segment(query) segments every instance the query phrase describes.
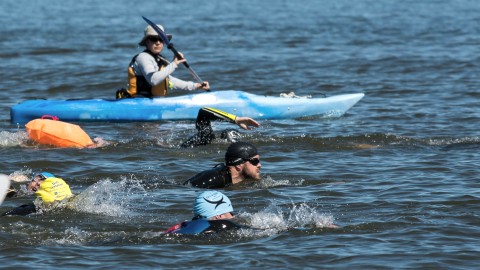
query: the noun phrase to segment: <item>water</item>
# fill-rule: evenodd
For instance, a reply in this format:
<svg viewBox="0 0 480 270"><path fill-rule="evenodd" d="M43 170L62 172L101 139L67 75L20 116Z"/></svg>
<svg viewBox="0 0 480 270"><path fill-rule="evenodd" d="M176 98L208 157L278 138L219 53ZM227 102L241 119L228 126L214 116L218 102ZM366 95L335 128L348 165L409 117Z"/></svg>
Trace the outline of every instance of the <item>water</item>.
<svg viewBox="0 0 480 270"><path fill-rule="evenodd" d="M436 1L217 1L117 1L113 2L4 0L0 4L0 52L2 79L0 97L0 172L25 180L31 173L46 170L63 177L78 196L78 201L68 209L27 217L0 218L0 242L2 267L20 269L34 268L89 269L207 268L253 268L310 269L314 268L357 269L475 269L480 255L479 179L480 61L480 4L474 0ZM221 161L228 143L220 140L211 145L192 149L180 149L178 145L195 131L192 122L124 123L79 123L89 135L107 140L109 145L94 149L58 149L38 145L29 140L24 127L10 124L9 108L21 101L36 98L113 98L115 90L125 85L127 63L140 49L137 45L145 25L142 15L164 25L167 32L173 33L175 47L184 53L194 70L216 90L239 89L254 93L272 95L293 91L298 95L316 96L363 92L367 95L343 117L261 122L262 127L246 134L246 139L258 146L262 160L263 181L225 190L239 215L260 230L247 230L219 236L186 238L161 236L161 231L178 222L192 217L191 206L198 190L179 185L188 177ZM5 200L1 212L32 200L30 195ZM175 75L190 80L188 71L180 67ZM338 230L326 227L333 222L341 226ZM232 126L216 123L214 130Z"/></svg>

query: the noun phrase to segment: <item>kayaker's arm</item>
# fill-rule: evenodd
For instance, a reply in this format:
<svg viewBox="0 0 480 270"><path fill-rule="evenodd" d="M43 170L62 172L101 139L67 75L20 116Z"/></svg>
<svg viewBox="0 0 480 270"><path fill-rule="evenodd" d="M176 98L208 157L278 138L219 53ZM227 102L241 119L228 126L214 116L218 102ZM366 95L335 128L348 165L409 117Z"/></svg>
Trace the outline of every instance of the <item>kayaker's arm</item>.
<svg viewBox="0 0 480 270"><path fill-rule="evenodd" d="M177 68L178 64L174 61L170 62L164 69L158 70L158 66L155 61L153 57L147 53L143 52L138 55L136 59L136 65L139 69L142 75L146 78L147 82L151 85L157 85L161 83L168 77L169 77L171 83L171 87L176 90L181 90L192 91L198 89L197 83L190 81L185 81L177 78L171 75Z"/></svg>

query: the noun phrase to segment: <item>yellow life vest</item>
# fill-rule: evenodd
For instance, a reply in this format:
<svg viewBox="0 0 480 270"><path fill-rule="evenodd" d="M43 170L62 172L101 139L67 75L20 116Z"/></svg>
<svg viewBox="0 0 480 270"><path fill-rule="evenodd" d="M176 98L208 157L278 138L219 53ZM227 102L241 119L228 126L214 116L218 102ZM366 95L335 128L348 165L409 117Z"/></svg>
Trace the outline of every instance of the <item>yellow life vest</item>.
<svg viewBox="0 0 480 270"><path fill-rule="evenodd" d="M172 87L170 82L168 76L162 82L157 85L152 86L145 78L144 76L135 74L133 66L138 55L136 55L132 60L129 65L128 70L128 87L127 92L131 97L135 97L139 95L147 97L151 97L166 96L168 89ZM159 67L159 70L163 70L169 63L166 59L159 55L154 55L148 51L144 51L153 56Z"/></svg>
<svg viewBox="0 0 480 270"><path fill-rule="evenodd" d="M53 177L49 177L43 181L40 185L39 189L35 192L35 196L40 199L45 203L52 203L56 201L61 201L65 199L69 198L73 195L68 184L62 179Z"/></svg>

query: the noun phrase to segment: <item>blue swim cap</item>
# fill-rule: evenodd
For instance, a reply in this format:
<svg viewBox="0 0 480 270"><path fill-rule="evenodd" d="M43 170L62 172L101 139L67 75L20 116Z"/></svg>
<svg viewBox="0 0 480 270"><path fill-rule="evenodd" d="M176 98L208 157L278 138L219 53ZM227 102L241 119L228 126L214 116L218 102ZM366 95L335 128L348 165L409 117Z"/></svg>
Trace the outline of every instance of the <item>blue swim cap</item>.
<svg viewBox="0 0 480 270"><path fill-rule="evenodd" d="M55 177L54 175L48 172L42 172L37 175L39 175L45 178Z"/></svg>
<svg viewBox="0 0 480 270"><path fill-rule="evenodd" d="M216 191L205 191L200 194L197 197L194 204L194 218L203 219L208 219L217 215L225 214L226 213L233 212L233 208L230 199L225 195L220 192Z"/></svg>

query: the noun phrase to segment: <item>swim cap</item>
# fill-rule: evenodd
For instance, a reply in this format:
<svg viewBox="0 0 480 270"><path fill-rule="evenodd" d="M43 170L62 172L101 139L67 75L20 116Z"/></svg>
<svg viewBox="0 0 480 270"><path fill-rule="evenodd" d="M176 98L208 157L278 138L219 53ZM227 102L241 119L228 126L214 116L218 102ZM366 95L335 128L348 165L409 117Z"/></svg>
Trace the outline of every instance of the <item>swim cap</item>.
<svg viewBox="0 0 480 270"><path fill-rule="evenodd" d="M205 191L200 194L197 197L194 204L194 218L204 219L208 219L217 215L225 214L226 213L233 212L233 208L231 202L227 196L218 191Z"/></svg>
<svg viewBox="0 0 480 270"><path fill-rule="evenodd" d="M48 179L44 181L40 184L39 189L35 192L35 196L40 199L45 203L51 203L55 201L61 201L65 199L69 198L73 195L68 184L64 180L56 178L51 178L53 179Z"/></svg>
<svg viewBox="0 0 480 270"><path fill-rule="evenodd" d="M221 139L224 139L231 143L239 141L240 138L241 140L242 135L240 132L234 129L227 129L223 131L222 131L221 135Z"/></svg>
<svg viewBox="0 0 480 270"><path fill-rule="evenodd" d="M37 175L39 175L45 178L55 177L54 175L48 172L42 172Z"/></svg>
<svg viewBox="0 0 480 270"><path fill-rule="evenodd" d="M231 144L230 145L227 150L225 156L225 162L227 166L232 166L240 164L245 162L245 161L258 154L257 151L256 147L252 144L247 142L235 142Z"/></svg>

